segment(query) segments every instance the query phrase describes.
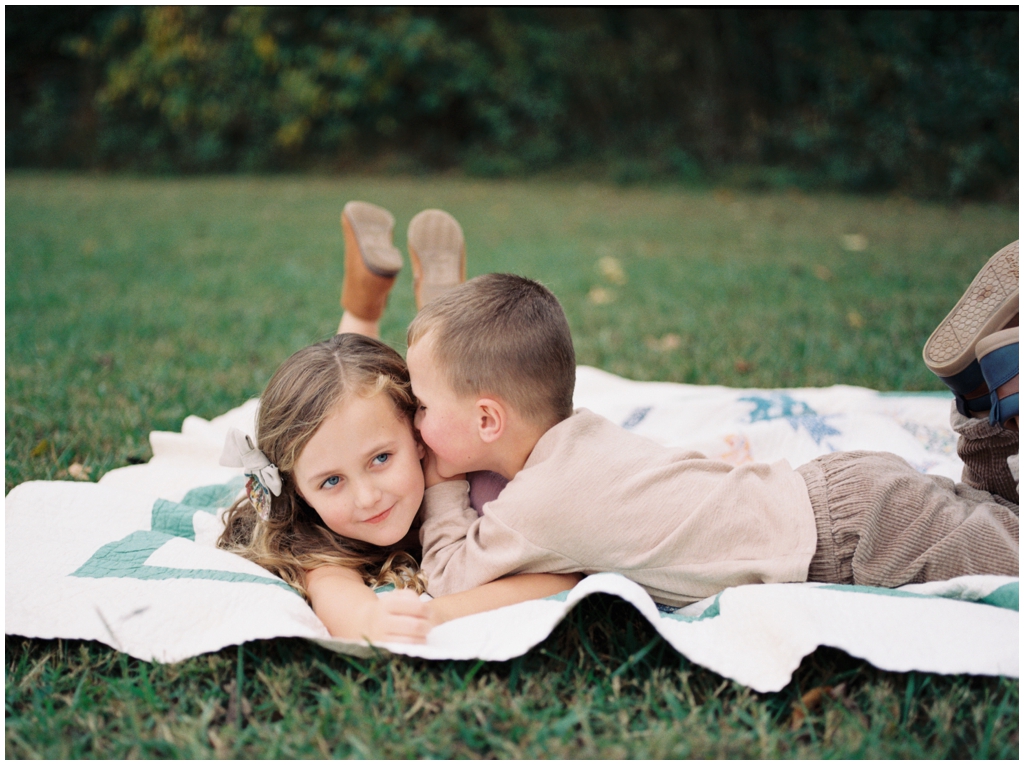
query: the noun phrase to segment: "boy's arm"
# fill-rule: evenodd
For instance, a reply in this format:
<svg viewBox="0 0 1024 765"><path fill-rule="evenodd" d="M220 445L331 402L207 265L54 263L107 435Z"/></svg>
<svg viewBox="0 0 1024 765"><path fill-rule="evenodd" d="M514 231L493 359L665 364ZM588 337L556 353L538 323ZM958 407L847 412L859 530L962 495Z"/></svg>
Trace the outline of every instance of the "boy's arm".
<svg viewBox="0 0 1024 765"><path fill-rule="evenodd" d="M563 574L581 571L578 564L553 551L536 546L501 520L499 509L503 501L503 496L488 504L488 511L480 518L469 504L469 484L465 481L450 480L428 488L424 498L423 519L420 534L423 552L421 568L426 576L428 592L437 597L464 591L514 574L535 573Z"/></svg>
<svg viewBox="0 0 1024 765"><path fill-rule="evenodd" d="M340 566L324 566L306 572L306 584L315 612L333 637L351 640L366 640L372 643L423 643L432 626L454 619L533 599L546 597L571 588L579 581L581 575L525 574L494 581L463 592L423 602L412 590L400 590L379 596L364 584L356 571Z"/></svg>
<svg viewBox="0 0 1024 765"><path fill-rule="evenodd" d="M487 611L529 600L547 597L572 588L581 580L582 574L523 574L511 576L485 584L463 592L439 597L433 600L435 623L441 623L464 616Z"/></svg>

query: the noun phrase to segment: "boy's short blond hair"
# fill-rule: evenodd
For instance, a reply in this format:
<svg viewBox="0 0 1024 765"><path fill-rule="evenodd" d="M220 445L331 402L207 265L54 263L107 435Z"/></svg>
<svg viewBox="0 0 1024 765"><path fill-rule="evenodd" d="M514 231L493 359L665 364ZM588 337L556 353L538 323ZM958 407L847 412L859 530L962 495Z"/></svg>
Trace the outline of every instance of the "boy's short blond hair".
<svg viewBox="0 0 1024 765"><path fill-rule="evenodd" d="M571 415L576 366L571 334L564 312L556 297L540 283L513 274L487 274L468 281L425 306L410 325L407 338L409 347L430 333L434 361L457 395L493 395L499 397L529 421L550 427Z"/></svg>

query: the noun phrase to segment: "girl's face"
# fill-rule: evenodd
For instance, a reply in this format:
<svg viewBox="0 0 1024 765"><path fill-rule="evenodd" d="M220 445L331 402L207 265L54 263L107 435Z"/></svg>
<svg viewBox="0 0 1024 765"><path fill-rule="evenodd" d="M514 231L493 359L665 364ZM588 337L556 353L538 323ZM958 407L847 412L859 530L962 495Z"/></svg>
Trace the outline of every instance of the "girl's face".
<svg viewBox="0 0 1024 765"><path fill-rule="evenodd" d="M342 536L382 546L398 543L408 532L420 506L424 492L424 479L420 461L424 455L424 448L415 438L409 420L397 414L394 404L385 392L368 397L349 395L324 421L299 455L294 468L294 476L299 493L318 514L328 528Z"/></svg>

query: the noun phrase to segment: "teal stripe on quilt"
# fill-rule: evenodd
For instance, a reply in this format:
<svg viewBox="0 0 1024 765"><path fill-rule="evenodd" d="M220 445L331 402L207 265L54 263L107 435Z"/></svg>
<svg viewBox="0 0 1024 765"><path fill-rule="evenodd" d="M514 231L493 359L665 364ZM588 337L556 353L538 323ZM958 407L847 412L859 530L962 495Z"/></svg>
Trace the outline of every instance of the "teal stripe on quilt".
<svg viewBox="0 0 1024 765"><path fill-rule="evenodd" d="M198 511L214 514L219 508L227 506L244 486L244 477L238 477L227 483L200 487L190 490L179 503L163 499L156 500L151 510L151 530L195 541L193 517Z"/></svg>
<svg viewBox="0 0 1024 765"><path fill-rule="evenodd" d="M146 530L134 532L121 540L105 545L98 550L81 567L70 575L78 577L99 579L108 578L123 578L143 580L198 579L232 582L246 582L276 585L294 593L293 589L283 581L276 578L212 569L184 569L147 565L146 561L155 551L174 538L172 535Z"/></svg>
<svg viewBox="0 0 1024 765"><path fill-rule="evenodd" d="M1012 610L1019 611L1019 583L1015 582L1000 587L982 598L965 598L952 594L935 594L917 593L894 589L856 585L822 585L816 589L872 594L894 597L958 600L965 602L982 603Z"/></svg>
<svg viewBox="0 0 1024 765"><path fill-rule="evenodd" d="M235 498L245 485L246 480L245 476L239 476L226 483L199 487L189 491L181 501L181 505L187 505L197 508L204 508L213 510L228 506Z"/></svg>
<svg viewBox="0 0 1024 765"><path fill-rule="evenodd" d="M1013 610L1019 612L1019 582L1013 582L1000 587L977 601L990 605Z"/></svg>
<svg viewBox="0 0 1024 765"><path fill-rule="evenodd" d="M272 576L261 576L214 569L184 569L147 565L148 558L167 542L175 538L195 540L193 517L196 512L214 513L221 507L225 507L244 486L245 477L238 477L226 483L201 487L189 491L180 503L161 499L155 500L151 513L151 529L135 531L120 540L103 545L80 567L70 575L85 578L125 578L145 580L192 579L268 584L281 587L296 594L295 590L282 580Z"/></svg>
<svg viewBox="0 0 1024 765"><path fill-rule="evenodd" d="M820 586L814 589L881 595L892 597L917 598L948 598L948 596L933 595L916 593L886 588L861 585L849 585L830 584Z"/></svg>

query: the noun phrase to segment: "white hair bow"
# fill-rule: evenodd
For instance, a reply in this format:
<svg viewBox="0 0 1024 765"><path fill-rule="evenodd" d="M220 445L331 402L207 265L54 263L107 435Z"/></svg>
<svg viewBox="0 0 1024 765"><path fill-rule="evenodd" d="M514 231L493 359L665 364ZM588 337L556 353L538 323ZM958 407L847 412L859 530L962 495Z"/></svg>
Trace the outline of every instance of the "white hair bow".
<svg viewBox="0 0 1024 765"><path fill-rule="evenodd" d="M266 520L269 516L271 505L270 493L278 497L282 490L282 482L278 468L270 462L264 453L255 446L249 436L237 428L231 428L227 434L224 449L219 462L222 466L243 468L246 475L250 476L247 488L250 500L262 520Z"/></svg>

